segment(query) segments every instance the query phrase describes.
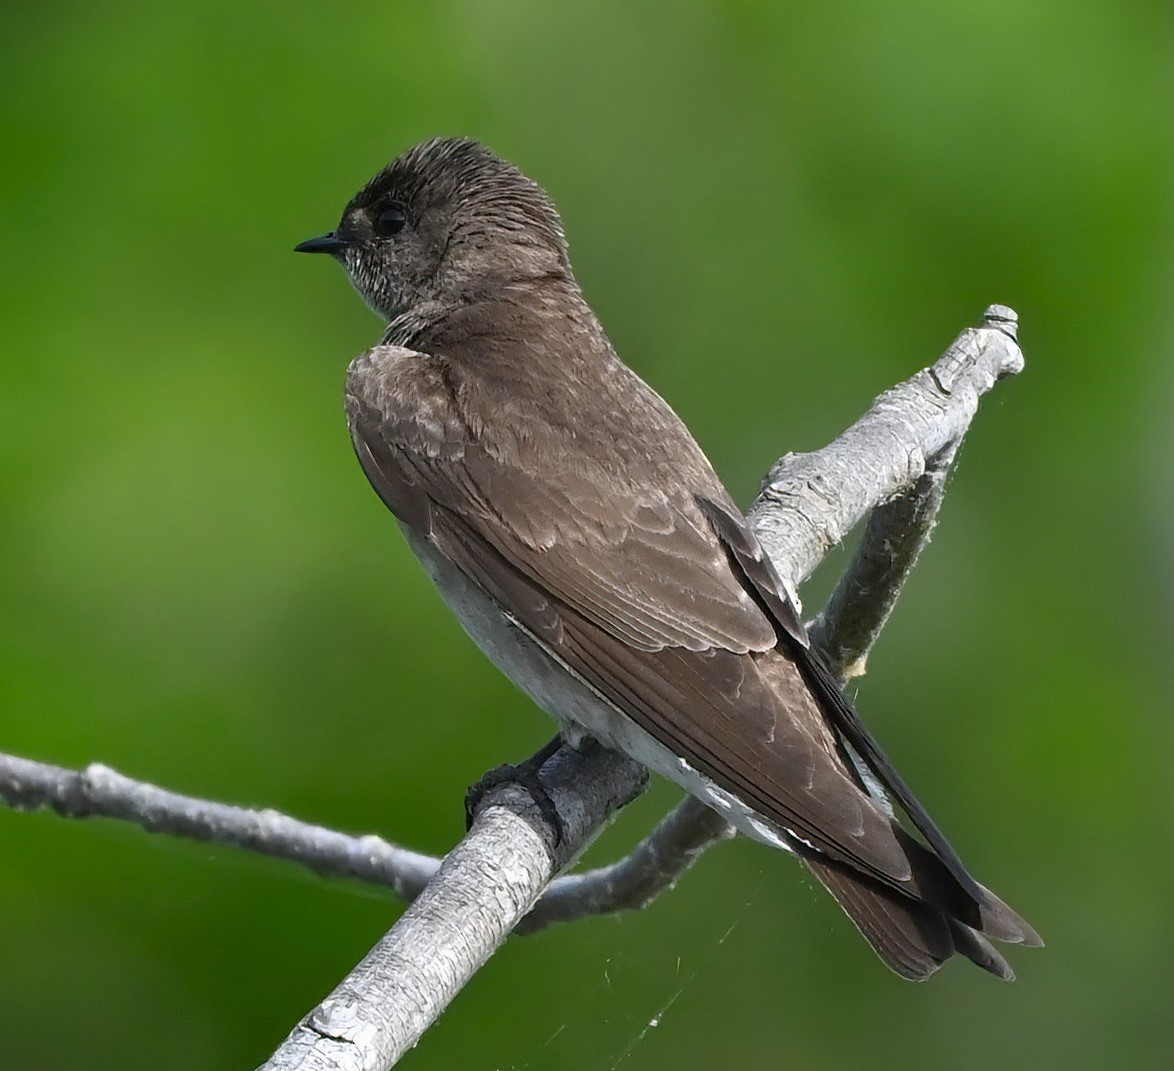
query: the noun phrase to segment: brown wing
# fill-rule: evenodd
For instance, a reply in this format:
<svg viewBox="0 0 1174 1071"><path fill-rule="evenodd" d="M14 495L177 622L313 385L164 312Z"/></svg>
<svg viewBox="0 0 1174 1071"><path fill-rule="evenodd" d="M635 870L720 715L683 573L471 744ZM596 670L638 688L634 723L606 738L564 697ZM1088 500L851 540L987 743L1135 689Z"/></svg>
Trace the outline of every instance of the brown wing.
<svg viewBox="0 0 1174 1071"><path fill-rule="evenodd" d="M892 795L953 875L971 896L981 901L986 893L968 872L957 853L906 783L886 754L861 720L820 657L811 650L804 627L790 616L794 608L783 592L783 584L742 516L721 503L701 498L699 503L712 520L716 534L729 549L731 557L772 617L784 625L786 635L784 644L792 653L805 681L818 701L821 710L883 786Z"/></svg>
<svg viewBox="0 0 1174 1071"><path fill-rule="evenodd" d="M730 553L731 559L770 616L781 625L780 646L792 658L807 691L824 719L903 809L932 852L897 826L891 826L914 877L905 892L915 889L922 898L947 909L952 943L964 954L988 970L1011 977L1008 966L970 927L1011 942L1042 943L1032 927L970 875L961 859L863 723L818 654L809 647L805 631L790 618L793 607L776 572L741 515L723 503L702 497L698 500ZM842 874L836 879L835 870L810 859L814 871L852 915L851 901L870 902L886 919L895 920L892 903L870 891L867 881L846 898L840 894L848 887ZM852 916L883 957L886 951L873 937L880 932L859 915ZM855 767L857 758L844 756Z"/></svg>
<svg viewBox="0 0 1174 1071"><path fill-rule="evenodd" d="M395 514L424 533L432 530L431 506L443 506L466 521L491 548L520 567L541 590L638 650L655 651L674 646L696 651L719 647L738 652L771 649L777 641L775 627L730 569L724 548L687 487L637 485L555 433L546 435L540 445L503 415L511 440L493 443L466 426L455 407L442 404L451 389L444 361L393 347L381 347L355 361L348 379L348 413L357 450L370 479Z"/></svg>
<svg viewBox="0 0 1174 1071"><path fill-rule="evenodd" d="M668 749L784 831L886 961L909 976L923 976L941 959L946 925L951 946L997 974L1006 966L969 927L1006 940L1040 943L1032 928L972 878L876 744L809 645L799 616L781 581L690 435L665 403L618 362L590 370L548 406L549 422L543 428L541 406L520 411L513 388L484 379L461 382L462 369L454 361L382 346L355 361L348 379L347 409L356 450L368 478L394 514L437 547L555 657ZM857 755L890 788L934 851L910 837L868 793L855 766ZM588 423L575 424L582 387L605 394ZM585 451L580 440L599 432L601 408L607 441ZM943 913L931 926L925 909L902 907L905 896Z"/></svg>
<svg viewBox="0 0 1174 1071"><path fill-rule="evenodd" d="M612 478L602 482L588 465L565 455L544 457L543 472L557 471L556 479L542 480L506 452L473 437L453 410L440 413L436 401L445 392L443 361L383 348L357 361L348 383L348 412L359 459L373 485L392 511L431 541L555 655L662 744L804 844L915 894L908 862L887 815L864 793L794 659L779 647L780 626L801 634L803 629L781 589L756 602L697 497L700 493L733 509L706 462L677 494ZM675 418L669 431L692 442Z"/></svg>

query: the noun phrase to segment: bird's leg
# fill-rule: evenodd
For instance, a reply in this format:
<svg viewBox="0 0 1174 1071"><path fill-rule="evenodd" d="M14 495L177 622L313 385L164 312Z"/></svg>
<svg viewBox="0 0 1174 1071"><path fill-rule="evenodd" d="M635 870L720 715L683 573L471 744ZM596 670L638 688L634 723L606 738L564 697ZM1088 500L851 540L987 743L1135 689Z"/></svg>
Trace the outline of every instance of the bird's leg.
<svg viewBox="0 0 1174 1071"><path fill-rule="evenodd" d="M500 785L509 783L516 784L527 792L554 832L555 846L561 843L563 836L563 825L554 802L539 777L539 773L545 762L557 752L564 742L561 733L556 736L530 757L517 764L504 764L490 770L467 790L465 801L466 829L471 827L477 810L487 792Z"/></svg>

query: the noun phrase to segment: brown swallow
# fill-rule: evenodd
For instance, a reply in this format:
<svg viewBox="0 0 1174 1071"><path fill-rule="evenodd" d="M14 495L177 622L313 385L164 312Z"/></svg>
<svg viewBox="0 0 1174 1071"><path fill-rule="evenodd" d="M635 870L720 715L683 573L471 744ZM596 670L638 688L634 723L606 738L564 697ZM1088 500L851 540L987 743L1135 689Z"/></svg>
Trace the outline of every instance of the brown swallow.
<svg viewBox="0 0 1174 1071"><path fill-rule="evenodd" d="M987 938L1038 946L1036 931L974 878L879 747L811 646L793 599L692 435L667 403L620 361L572 275L561 219L546 193L513 166L470 139L433 140L409 150L371 180L349 203L335 232L296 247L334 256L368 304L390 322L381 343L351 363L345 390L352 439L364 471L467 632L503 671L557 721L568 741L591 737L638 760L717 809L744 835L796 854L829 890L886 964L903 977L923 980L956 951L1005 980L1013 971Z"/></svg>

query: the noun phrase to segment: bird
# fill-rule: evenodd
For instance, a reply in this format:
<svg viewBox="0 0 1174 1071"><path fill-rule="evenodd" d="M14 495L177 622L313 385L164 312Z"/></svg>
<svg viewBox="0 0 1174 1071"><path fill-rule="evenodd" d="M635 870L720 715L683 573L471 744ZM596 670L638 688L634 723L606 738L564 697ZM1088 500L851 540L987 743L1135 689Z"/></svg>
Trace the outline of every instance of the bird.
<svg viewBox="0 0 1174 1071"><path fill-rule="evenodd" d="M794 597L685 424L659 395L620 360L573 274L562 219L547 192L518 168L471 138L436 138L409 148L374 176L348 203L335 230L297 245L296 252L327 254L342 265L359 296L388 324L379 344L354 359L346 373L345 402L352 442L363 471L466 632L497 666L559 724L561 738L574 745L593 739L679 784L752 839L795 855L830 893L886 965L905 979L924 980L956 953L1004 980L1015 975L992 941L1042 945L1034 928L972 876L861 720L810 641Z"/></svg>

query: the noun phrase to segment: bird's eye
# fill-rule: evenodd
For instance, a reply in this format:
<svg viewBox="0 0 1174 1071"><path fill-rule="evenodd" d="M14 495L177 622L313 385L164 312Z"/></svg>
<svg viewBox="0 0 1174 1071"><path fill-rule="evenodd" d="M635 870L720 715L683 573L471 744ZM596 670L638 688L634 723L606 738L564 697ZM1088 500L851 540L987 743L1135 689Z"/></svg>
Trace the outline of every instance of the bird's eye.
<svg viewBox="0 0 1174 1071"><path fill-rule="evenodd" d="M382 210L376 218L374 228L377 234L382 237L391 237L402 231L408 221L408 213L404 206L397 203L393 203Z"/></svg>

